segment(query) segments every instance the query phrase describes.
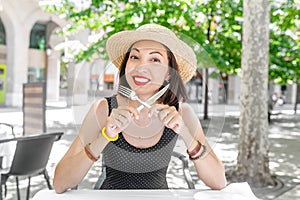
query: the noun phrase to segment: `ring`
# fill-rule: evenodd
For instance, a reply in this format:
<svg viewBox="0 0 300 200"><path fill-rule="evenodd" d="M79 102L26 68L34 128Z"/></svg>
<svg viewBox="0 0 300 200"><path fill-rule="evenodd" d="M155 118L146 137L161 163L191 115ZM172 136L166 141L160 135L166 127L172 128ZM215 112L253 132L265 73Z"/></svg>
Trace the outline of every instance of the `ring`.
<svg viewBox="0 0 300 200"><path fill-rule="evenodd" d="M109 127L111 128L109 129L114 130L117 126L116 125L113 125Z"/></svg>

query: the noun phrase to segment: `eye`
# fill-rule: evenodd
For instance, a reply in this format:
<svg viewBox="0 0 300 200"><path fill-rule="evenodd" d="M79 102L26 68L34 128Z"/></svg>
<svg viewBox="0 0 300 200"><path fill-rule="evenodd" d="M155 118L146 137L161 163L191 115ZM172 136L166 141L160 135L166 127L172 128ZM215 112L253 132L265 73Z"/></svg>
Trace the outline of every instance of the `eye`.
<svg viewBox="0 0 300 200"><path fill-rule="evenodd" d="M135 55L131 55L129 58L133 60L135 60L139 58Z"/></svg>
<svg viewBox="0 0 300 200"><path fill-rule="evenodd" d="M152 58L151 61L154 62L161 63L160 59L156 58Z"/></svg>

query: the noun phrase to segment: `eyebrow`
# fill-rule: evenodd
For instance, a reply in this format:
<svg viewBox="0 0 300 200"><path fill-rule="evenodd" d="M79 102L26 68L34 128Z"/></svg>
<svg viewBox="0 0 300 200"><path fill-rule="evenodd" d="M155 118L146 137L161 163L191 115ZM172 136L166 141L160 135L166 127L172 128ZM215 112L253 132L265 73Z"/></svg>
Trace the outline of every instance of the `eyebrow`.
<svg viewBox="0 0 300 200"><path fill-rule="evenodd" d="M150 55L153 54L158 54L162 56L163 57L162 53L161 53L158 51L154 51L149 53ZM132 48L131 51L134 50L138 52L140 52L140 50L136 48Z"/></svg>
<svg viewBox="0 0 300 200"><path fill-rule="evenodd" d="M136 48L132 48L131 51L134 50L138 52L140 52L140 50Z"/></svg>
<svg viewBox="0 0 300 200"><path fill-rule="evenodd" d="M163 58L163 56L160 52L156 51L152 52L149 53L151 54L160 54Z"/></svg>

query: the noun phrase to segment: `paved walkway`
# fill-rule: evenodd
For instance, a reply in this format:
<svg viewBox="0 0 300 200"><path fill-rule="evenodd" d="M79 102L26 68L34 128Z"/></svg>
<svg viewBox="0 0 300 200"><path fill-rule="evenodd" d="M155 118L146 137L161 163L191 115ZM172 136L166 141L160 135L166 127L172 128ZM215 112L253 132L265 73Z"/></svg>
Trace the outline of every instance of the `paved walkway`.
<svg viewBox="0 0 300 200"><path fill-rule="evenodd" d="M272 189L268 190L255 190L255 193L262 199L274 199L278 200L291 199L300 199L300 187L299 183L300 179L300 157L299 152L300 130L300 114L294 115L292 105L285 105L281 107L276 107L273 112L272 121L269 128L270 148L270 171L286 184L282 185L279 184L276 190ZM202 121L204 129L214 150L224 163L227 169L236 164L239 123L238 125L239 107L236 105L209 105L209 116L212 118L208 121ZM46 114L47 131L64 131L64 135L61 140L55 143L47 168L51 178L53 176L55 166L67 149L76 135L80 124L89 106L66 107L64 102L48 103ZM20 108L0 108L0 122L15 124L17 133L22 133L22 113ZM99 174L101 169L100 162L97 162L93 167L79 186L80 189L91 189ZM172 161L170 171L167 178L171 188L181 184L185 187L182 181L182 174L180 170L177 166L177 161ZM31 196L33 196L37 191L46 187L42 176L32 178ZM12 200L16 199L15 190L15 183L13 177L8 180L8 192L7 199ZM23 179L20 181L23 199L25 198L27 180ZM200 188L204 185L197 180L196 173L192 167L191 168L193 178L196 183L196 188ZM203 109L203 105L197 105L193 104L194 108L201 118L201 114ZM184 147L179 140L177 147L179 151L184 152Z"/></svg>

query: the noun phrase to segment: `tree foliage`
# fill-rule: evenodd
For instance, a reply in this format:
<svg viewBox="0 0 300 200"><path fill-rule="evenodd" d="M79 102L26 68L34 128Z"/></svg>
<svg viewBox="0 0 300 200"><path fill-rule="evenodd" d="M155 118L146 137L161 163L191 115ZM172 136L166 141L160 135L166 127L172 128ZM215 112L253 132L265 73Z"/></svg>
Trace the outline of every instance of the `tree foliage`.
<svg viewBox="0 0 300 200"><path fill-rule="evenodd" d="M87 60L91 60L96 56L106 58L105 44L108 37L113 34L120 31L134 29L143 24L150 23L155 23L163 25L183 36L188 37L196 44L200 44L201 48L197 45L194 46L197 52L199 67L215 67L220 73L233 74L237 74L240 70L241 65L242 37L242 0L230 0L226 1L214 0L176 0L172 1L152 0L120 0L116 1L100 0L81 1L73 0L61 0L61 4L49 5L45 8L50 12L55 12L71 22L69 26L63 28L62 32L66 37L81 30L88 29L92 37L88 45L75 56L76 61ZM270 62L269 79L282 83L286 83L300 81L299 42L300 21L299 18L299 4L295 3L296 0L282 1L277 0L272 3L270 34Z"/></svg>
<svg viewBox="0 0 300 200"><path fill-rule="evenodd" d="M299 13L300 3L296 4L294 0L289 0L279 4L273 3L271 11L271 22L272 26L270 28L270 74L269 72L270 79L272 79L279 83L283 83L296 82L300 83L300 24Z"/></svg>

